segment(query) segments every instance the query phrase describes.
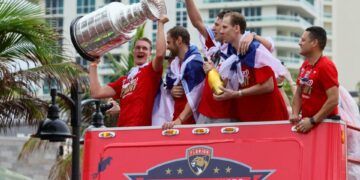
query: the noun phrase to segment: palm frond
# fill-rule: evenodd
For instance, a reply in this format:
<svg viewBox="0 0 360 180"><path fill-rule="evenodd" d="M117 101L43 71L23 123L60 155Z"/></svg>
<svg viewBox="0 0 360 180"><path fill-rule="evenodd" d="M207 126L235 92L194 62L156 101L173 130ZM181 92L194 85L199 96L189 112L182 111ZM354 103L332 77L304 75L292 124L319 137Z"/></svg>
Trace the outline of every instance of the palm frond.
<svg viewBox="0 0 360 180"><path fill-rule="evenodd" d="M21 0L2 0L0 3L0 87L0 128L25 123L32 124L45 116L46 110L45 102L36 97L35 91L41 85L43 80L52 79L58 82L60 86L70 87L73 82L80 82L84 71L81 67L69 62L69 58L62 54L62 50L58 43L59 36L56 31L48 26L43 16L43 12L38 4L33 4L27 1Z"/></svg>
<svg viewBox="0 0 360 180"><path fill-rule="evenodd" d="M47 103L37 98L34 98L30 96L26 96L22 95L20 97L15 93L11 94L13 95L8 95L8 100L3 100L5 101L0 102L0 117L1 121L0 126L0 130L5 127L19 126L26 124L31 125L35 125L41 120L45 119L46 115Z"/></svg>
<svg viewBox="0 0 360 180"><path fill-rule="evenodd" d="M51 58L56 57L59 53L58 49L57 40L59 37L57 33L51 28L47 25L43 17L42 18L43 14L39 6L31 3L27 1L19 0L3 0L0 4L0 22L2 25L0 28L0 42L8 42L1 47L0 49L2 52L8 48L5 47L13 42L21 41L22 44L26 41L35 46L35 51L29 51L28 58L34 61L39 61L43 63L47 63ZM22 57L23 54L19 54L18 57ZM9 38L14 40L9 42Z"/></svg>
<svg viewBox="0 0 360 180"><path fill-rule="evenodd" d="M44 151L48 149L48 142L44 141L39 140L41 139L35 138L29 138L25 143L22 148L18 156L18 160L23 160L28 158L31 154L32 153L39 150L44 150Z"/></svg>
<svg viewBox="0 0 360 180"><path fill-rule="evenodd" d="M20 78L20 77L25 81L30 81L37 82L41 80L45 79L49 77L55 81L63 83L65 86L70 87L71 84L79 79L80 76L85 75L83 68L79 65L72 62L64 62L60 63L57 63L49 64L31 68L25 70L21 70L15 73L12 73L13 76Z"/></svg>
<svg viewBox="0 0 360 180"><path fill-rule="evenodd" d="M58 160L51 168L48 178L50 180L69 180L71 176L71 160L72 162L71 154L68 154L66 158Z"/></svg>
<svg viewBox="0 0 360 180"><path fill-rule="evenodd" d="M48 179L51 180L69 180L71 175L71 170L72 158L71 154L69 154L64 157L64 158L59 160L52 166ZM83 157L83 148L80 148L80 157ZM80 163L81 165L83 164L82 159Z"/></svg>

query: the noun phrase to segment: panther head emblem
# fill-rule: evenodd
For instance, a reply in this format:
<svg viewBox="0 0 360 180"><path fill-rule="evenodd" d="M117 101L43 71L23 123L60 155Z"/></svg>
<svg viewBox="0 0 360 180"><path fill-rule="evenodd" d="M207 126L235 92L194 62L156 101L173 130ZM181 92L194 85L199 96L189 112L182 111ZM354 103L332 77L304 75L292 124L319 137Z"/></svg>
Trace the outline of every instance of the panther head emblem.
<svg viewBox="0 0 360 180"><path fill-rule="evenodd" d="M196 175L199 175L203 173L204 171L208 166L209 162L205 159L207 157L201 156L196 156L191 162L191 166L193 169Z"/></svg>
<svg viewBox="0 0 360 180"><path fill-rule="evenodd" d="M212 148L204 146L197 146L187 149L187 156L188 164L190 169L194 174L198 176L204 173L208 166L212 157Z"/></svg>

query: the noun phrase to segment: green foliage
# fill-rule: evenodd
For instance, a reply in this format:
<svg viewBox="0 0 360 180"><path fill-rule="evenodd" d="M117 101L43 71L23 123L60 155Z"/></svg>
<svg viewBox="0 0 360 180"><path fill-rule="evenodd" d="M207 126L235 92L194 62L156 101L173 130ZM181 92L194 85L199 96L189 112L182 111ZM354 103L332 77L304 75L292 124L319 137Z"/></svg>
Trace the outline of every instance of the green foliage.
<svg viewBox="0 0 360 180"><path fill-rule="evenodd" d="M47 25L43 16L40 6L23 0L2 0L0 3L0 87L0 130L5 130L5 127L9 127L24 124L28 124L32 125L45 118L47 110L47 102L37 97L36 96L36 90L41 87L43 80L52 79L68 88L83 72L82 67L70 62L70 59L62 54L62 48L57 44L60 36L56 31Z"/></svg>
<svg viewBox="0 0 360 180"><path fill-rule="evenodd" d="M23 160L27 158L28 158L31 153L40 149L46 150L48 148L48 144L44 141L39 140L41 139L35 138L30 138L23 146L21 152L23 152L18 155L18 160Z"/></svg>
<svg viewBox="0 0 360 180"><path fill-rule="evenodd" d="M286 80L284 83L283 89L284 87L284 90L288 97L290 101L290 103L291 103L293 95L291 90L291 86ZM295 83L298 75L298 70L294 69L289 69L290 72L293 80L294 80Z"/></svg>

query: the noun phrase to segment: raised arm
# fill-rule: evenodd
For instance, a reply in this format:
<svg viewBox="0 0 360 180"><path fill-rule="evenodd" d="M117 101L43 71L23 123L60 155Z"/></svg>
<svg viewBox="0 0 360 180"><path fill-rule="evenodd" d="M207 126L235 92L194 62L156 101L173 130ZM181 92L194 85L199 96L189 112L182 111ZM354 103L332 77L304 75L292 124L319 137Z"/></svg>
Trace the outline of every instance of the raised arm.
<svg viewBox="0 0 360 180"><path fill-rule="evenodd" d="M190 20L193 26L199 31L202 36L206 39L208 35L205 24L204 23L201 17L200 13L197 8L194 2L194 0L185 0L186 4L187 13L188 13Z"/></svg>
<svg viewBox="0 0 360 180"><path fill-rule="evenodd" d="M246 36L242 39L241 38L239 49L240 47L240 52L241 54L245 54L247 51L251 42L254 40L256 40L260 42L263 46L271 52L273 51L273 43L269 40L266 38L260 36L253 32L251 33L247 33L243 34Z"/></svg>
<svg viewBox="0 0 360 180"><path fill-rule="evenodd" d="M273 43L268 39L264 37L258 35L254 33L250 33L253 35L254 39L258 41L263 45L271 52L272 52L274 47L273 48Z"/></svg>
<svg viewBox="0 0 360 180"><path fill-rule="evenodd" d="M163 60L165 56L166 49L166 45L164 29L164 24L168 22L169 20L167 16L162 16L158 21L157 37L156 46L156 52L154 60L153 58L152 66L154 70L154 71L159 72L163 67Z"/></svg>
<svg viewBox="0 0 360 180"><path fill-rule="evenodd" d="M100 99L103 98L108 98L114 96L116 93L111 87L107 86L101 86L98 77L97 68L98 62L99 64L99 59L94 62L91 63L89 68L89 72L90 90L90 94L92 98Z"/></svg>

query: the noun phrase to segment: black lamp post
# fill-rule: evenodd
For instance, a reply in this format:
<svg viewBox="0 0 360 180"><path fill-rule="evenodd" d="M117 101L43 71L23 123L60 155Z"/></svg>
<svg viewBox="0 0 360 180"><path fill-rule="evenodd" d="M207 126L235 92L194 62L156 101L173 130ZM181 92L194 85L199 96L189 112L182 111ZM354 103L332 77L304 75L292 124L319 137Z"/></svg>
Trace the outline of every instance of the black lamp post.
<svg viewBox="0 0 360 180"><path fill-rule="evenodd" d="M63 94L56 92L56 89L51 89L52 104L49 109L48 113L48 117L45 121L41 122L39 128L37 132L33 137L37 137L43 140L48 140L52 142L56 142L65 141L66 138L72 137L72 173L71 180L80 180L80 144L79 140L80 134L80 125L79 127L81 116L81 96L82 92L79 90L82 89L78 87L78 83L77 85L71 87L71 98ZM59 120L59 109L55 102L56 96L60 96L62 99L66 100L71 107L71 121L72 133L71 135L69 129L64 120Z"/></svg>
<svg viewBox="0 0 360 180"><path fill-rule="evenodd" d="M41 122L38 129L36 134L31 137L36 137L42 140L48 140L51 142L56 142L65 141L66 138L72 138L72 171L71 180L80 180L80 130L81 110L81 106L94 102L96 103L96 111L93 115L93 119L92 126L97 127L102 127L104 123L103 122L103 115L96 112L100 112L100 100L92 99L85 100L81 102L81 93L80 88L77 83L76 86L72 86L71 91L71 98L63 94L56 92L56 89L51 89L51 97L52 103L48 111L48 115L46 120ZM59 109L55 102L56 96L58 96L65 100L70 104L71 108L71 120L72 134L71 134L68 126L67 126L65 121L59 119Z"/></svg>

